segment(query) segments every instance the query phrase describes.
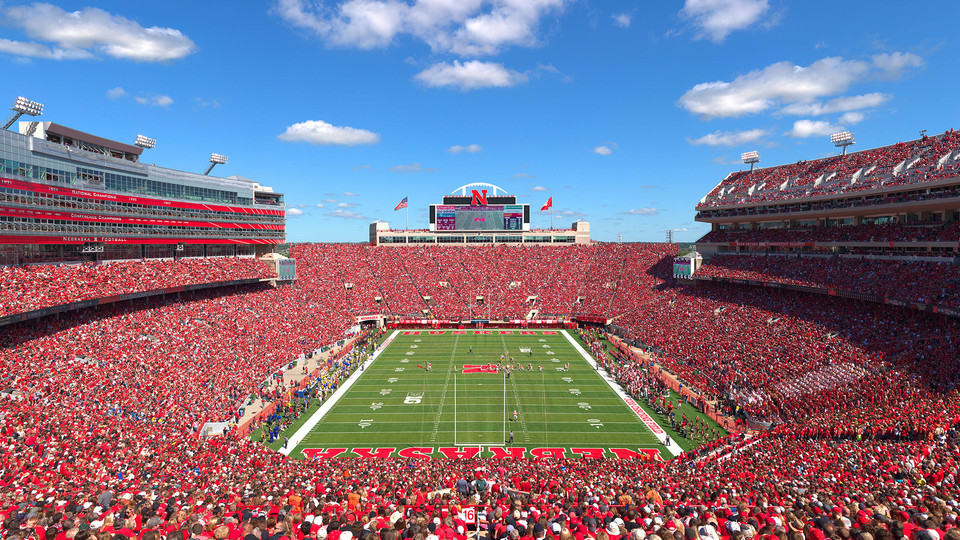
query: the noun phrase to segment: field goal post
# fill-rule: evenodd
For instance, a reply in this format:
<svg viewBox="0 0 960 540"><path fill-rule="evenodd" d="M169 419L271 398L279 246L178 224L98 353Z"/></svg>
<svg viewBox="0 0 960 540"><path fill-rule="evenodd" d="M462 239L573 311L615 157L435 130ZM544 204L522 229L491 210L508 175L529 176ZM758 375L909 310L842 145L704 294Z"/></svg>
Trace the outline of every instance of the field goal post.
<svg viewBox="0 0 960 540"><path fill-rule="evenodd" d="M466 442L460 441L458 427L459 418L458 413L458 389L457 380L461 374L459 369L454 368L453 400L454 410L454 436L453 438L455 447L467 448L472 447L494 447L505 446L508 439L507 434L507 405L506 382L506 377L503 373L498 371L503 385L503 408L501 442Z"/></svg>

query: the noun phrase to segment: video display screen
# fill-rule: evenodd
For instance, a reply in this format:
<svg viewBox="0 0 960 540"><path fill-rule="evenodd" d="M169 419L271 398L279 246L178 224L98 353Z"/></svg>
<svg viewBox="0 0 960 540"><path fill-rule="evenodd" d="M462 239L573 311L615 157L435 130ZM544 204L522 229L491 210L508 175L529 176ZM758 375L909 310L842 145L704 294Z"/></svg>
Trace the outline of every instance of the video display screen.
<svg viewBox="0 0 960 540"><path fill-rule="evenodd" d="M452 205L437 205L436 210L436 230L445 231L478 231L511 230L523 230L523 205L456 206Z"/></svg>

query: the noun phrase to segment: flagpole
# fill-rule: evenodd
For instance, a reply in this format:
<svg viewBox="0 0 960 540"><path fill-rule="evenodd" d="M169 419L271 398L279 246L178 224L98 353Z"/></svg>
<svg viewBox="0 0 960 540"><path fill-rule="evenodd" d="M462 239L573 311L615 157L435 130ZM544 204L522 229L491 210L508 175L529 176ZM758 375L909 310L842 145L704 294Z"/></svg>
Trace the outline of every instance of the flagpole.
<svg viewBox="0 0 960 540"><path fill-rule="evenodd" d="M409 230L409 202L405 208L406 210L406 229Z"/></svg>

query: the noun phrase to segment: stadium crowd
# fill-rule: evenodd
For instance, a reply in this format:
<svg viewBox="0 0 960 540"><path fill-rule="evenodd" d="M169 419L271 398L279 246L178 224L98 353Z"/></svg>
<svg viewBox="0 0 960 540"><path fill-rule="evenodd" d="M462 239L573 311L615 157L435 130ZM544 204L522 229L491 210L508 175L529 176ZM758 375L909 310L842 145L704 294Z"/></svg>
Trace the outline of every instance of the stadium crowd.
<svg viewBox="0 0 960 540"><path fill-rule="evenodd" d="M920 139L854 153L844 156L833 156L820 159L733 173L723 180L704 198L697 208L781 201L802 197L855 193L876 188L920 184L958 175L958 163L955 153L960 147L960 138L953 129L934 137L924 136Z"/></svg>
<svg viewBox="0 0 960 540"><path fill-rule="evenodd" d="M253 259L239 258L185 258L174 260L143 260L90 264L70 264L19 266L0 266L0 316L30 311L77 301L186 285L245 279L263 279L275 276L266 265Z"/></svg>
<svg viewBox="0 0 960 540"><path fill-rule="evenodd" d="M960 268L950 262L910 262L844 258L826 256L818 257L729 255L715 255L697 271L698 276L742 279L849 291L951 307L960 307Z"/></svg>
<svg viewBox="0 0 960 540"><path fill-rule="evenodd" d="M0 338L4 398L0 398L0 517L3 540L304 540L433 540L464 539L468 528L455 506L477 505L481 535L489 539L628 540L957 540L960 401L958 397L960 330L956 322L932 315L846 300L710 283L688 290L670 285L670 267L675 245L603 244L597 246L560 248L379 248L351 245L293 245L300 281L293 287L242 286L224 290L187 293L176 299L147 299L6 328ZM737 400L752 419L773 422L773 430L756 436L727 436L665 463L641 459L431 460L402 459L293 460L233 433L204 439L197 435L204 422L238 420L239 408L280 366L310 350L340 339L358 314L462 313L479 309L477 295L492 315L523 317L531 305L551 313L593 312L615 314L630 338L659 349L653 362L717 398ZM40 268L7 275L4 286L38 290ZM645 369L619 365L620 381L643 393ZM167 277L140 273L138 281L152 288Z"/></svg>

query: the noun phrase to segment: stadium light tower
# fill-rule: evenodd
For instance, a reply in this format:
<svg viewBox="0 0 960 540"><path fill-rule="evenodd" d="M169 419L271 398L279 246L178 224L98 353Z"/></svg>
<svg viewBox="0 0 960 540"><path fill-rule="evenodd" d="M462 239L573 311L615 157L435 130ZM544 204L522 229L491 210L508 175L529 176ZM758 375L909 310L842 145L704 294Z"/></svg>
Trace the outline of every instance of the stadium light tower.
<svg viewBox="0 0 960 540"><path fill-rule="evenodd" d="M10 118L6 121L2 129L6 130L18 120L21 116L25 114L29 116L41 116L44 105L21 96L19 96L11 107L13 113Z"/></svg>
<svg viewBox="0 0 960 540"><path fill-rule="evenodd" d="M744 164L749 164L751 173L754 169L754 165L760 161L760 154L756 151L749 151L741 154L741 158Z"/></svg>
<svg viewBox="0 0 960 540"><path fill-rule="evenodd" d="M846 152L848 146L855 144L855 137L850 131L844 131L843 132L835 133L830 136L830 139L836 147L843 147L842 155L845 156Z"/></svg>
<svg viewBox="0 0 960 540"><path fill-rule="evenodd" d="M226 164L228 160L228 156L215 153L212 153L210 157L210 164L204 173L204 175L208 175L217 164Z"/></svg>
<svg viewBox="0 0 960 540"><path fill-rule="evenodd" d="M135 142L135 146L146 149L150 149L155 148L156 144L156 140L142 135L137 134Z"/></svg>

